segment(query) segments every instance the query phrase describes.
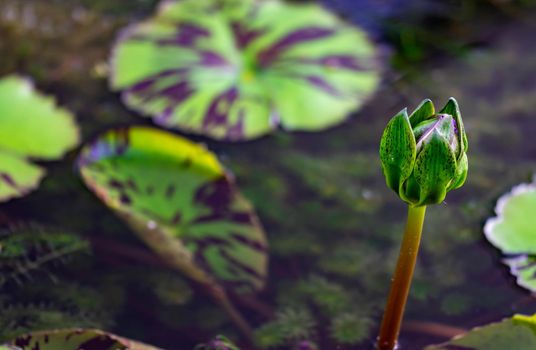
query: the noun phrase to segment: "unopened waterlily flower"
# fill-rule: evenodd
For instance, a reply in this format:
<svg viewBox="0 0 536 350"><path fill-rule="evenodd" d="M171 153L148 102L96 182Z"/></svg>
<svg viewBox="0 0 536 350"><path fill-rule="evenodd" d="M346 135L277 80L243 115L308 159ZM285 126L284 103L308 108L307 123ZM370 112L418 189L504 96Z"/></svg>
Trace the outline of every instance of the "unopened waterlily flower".
<svg viewBox="0 0 536 350"><path fill-rule="evenodd" d="M381 140L380 155L383 171L388 186L399 195L401 199L413 206L420 206L441 203L445 198L448 191L458 188L463 185L467 176L468 167L467 154L467 139L458 105L454 98L450 98L445 107L436 114L432 100L424 100L414 112L408 116L407 109L403 110L393 117L386 127Z"/></svg>

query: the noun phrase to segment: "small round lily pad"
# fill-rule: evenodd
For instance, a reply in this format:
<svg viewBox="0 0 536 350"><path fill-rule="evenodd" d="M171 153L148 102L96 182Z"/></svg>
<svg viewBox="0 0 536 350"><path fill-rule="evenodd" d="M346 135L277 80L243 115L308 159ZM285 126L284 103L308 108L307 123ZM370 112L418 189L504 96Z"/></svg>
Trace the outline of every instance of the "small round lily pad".
<svg viewBox="0 0 536 350"><path fill-rule="evenodd" d="M175 128L223 140L234 141L253 139L265 134L280 126L290 130L317 131L340 123L352 112L358 110L379 85L380 70L377 50L363 30L344 22L318 4L292 4L277 0L183 0L179 1L164 1L154 17L125 29L120 35L111 57L111 85L114 90L121 91L124 102L130 107L153 119L157 124L170 128Z"/></svg>
<svg viewBox="0 0 536 350"><path fill-rule="evenodd" d="M490 218L486 223L484 229L485 236L494 246L502 251L505 256L504 263L509 266L512 274L517 277L517 283L521 286L532 291L536 291L536 187L536 182L534 183L517 185L509 192L501 197L498 201L495 209L496 217Z"/></svg>

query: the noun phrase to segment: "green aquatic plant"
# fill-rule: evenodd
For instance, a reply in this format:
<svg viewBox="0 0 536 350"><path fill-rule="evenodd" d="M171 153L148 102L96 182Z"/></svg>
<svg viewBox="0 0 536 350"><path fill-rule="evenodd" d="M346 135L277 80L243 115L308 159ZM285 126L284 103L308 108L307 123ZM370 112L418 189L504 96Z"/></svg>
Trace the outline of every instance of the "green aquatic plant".
<svg viewBox="0 0 536 350"><path fill-rule="evenodd" d="M39 166L32 163L29 159L52 160L60 158L78 143L79 133L72 114L66 110L57 106L53 99L37 92L30 81L21 77L14 75L0 79L0 202L24 195L37 187L44 174L44 170Z"/></svg>
<svg viewBox="0 0 536 350"><path fill-rule="evenodd" d="M44 350L73 350L84 349L107 350L159 350L158 348L111 334L103 331L92 329L64 329L60 330L40 331L19 336L3 346L11 350L31 350L35 349Z"/></svg>
<svg viewBox="0 0 536 350"><path fill-rule="evenodd" d="M251 205L238 191L232 177L217 160L216 156L203 147L170 133L147 127L132 127L110 130L85 146L79 155L78 166L82 177L88 187L122 219L126 222L139 237L172 267L179 270L192 280L202 285L228 313L230 317L245 334L251 336L250 328L234 307L227 296L225 289L231 289L237 292L252 292L260 289L264 286L267 270L267 242L258 219Z"/></svg>
<svg viewBox="0 0 536 350"><path fill-rule="evenodd" d="M312 336L316 325L314 318L307 308L286 308L279 311L276 315L275 320L268 322L256 330L255 335L258 340L259 345L266 348L278 347L291 344L301 340L306 340Z"/></svg>
<svg viewBox="0 0 536 350"><path fill-rule="evenodd" d="M452 350L456 349L471 350L503 350L507 349L524 350L532 350L536 348L536 314L532 316L518 315L505 319L500 322L487 325L475 328L465 334L457 336L444 344L429 346L423 350Z"/></svg>
<svg viewBox="0 0 536 350"><path fill-rule="evenodd" d="M332 338L343 344L357 344L368 338L370 330L373 325L373 321L369 318L365 318L353 312L349 312L337 316L330 325L330 331Z"/></svg>
<svg viewBox="0 0 536 350"><path fill-rule="evenodd" d="M81 327L107 327L113 324L114 317L123 304L123 290L118 286L105 283L102 273L96 274L89 264L92 258L87 240L66 231L44 227L33 224L20 224L0 232L0 341L12 338L21 334L41 329L72 327L73 323ZM96 282L84 285L72 278L73 276L87 273L100 278ZM80 269L87 265L87 270Z"/></svg>
<svg viewBox="0 0 536 350"><path fill-rule="evenodd" d="M484 231L487 240L504 253L507 257L502 261L509 267L512 274L517 277L517 284L533 292L536 292L536 242L535 238L536 226L536 217L534 214L536 211L536 177L533 183L516 185L511 191L499 198L495 210L497 216L487 220Z"/></svg>
<svg viewBox="0 0 536 350"><path fill-rule="evenodd" d="M224 336L219 335L209 342L205 344L201 344L197 346L196 346L195 350L240 350L237 346L232 343L229 339Z"/></svg>
<svg viewBox="0 0 536 350"><path fill-rule="evenodd" d="M378 350L393 350L396 346L406 302L410 288L419 248L423 224L427 205L442 203L448 191L458 188L465 182L468 168L467 155L467 139L458 105L455 99L451 98L442 110L437 113L431 100L424 100L409 117L406 108L390 120L385 129L380 143L380 158L387 185L404 201L408 204L408 217L403 239L380 330L377 346Z"/></svg>
<svg viewBox="0 0 536 350"><path fill-rule="evenodd" d="M75 235L59 230L46 229L37 225L26 224L8 229L0 230L0 289L9 283L21 286L27 281L35 278L34 274L47 274L47 269L51 266L65 263L71 256L89 251L89 245L87 241Z"/></svg>
<svg viewBox="0 0 536 350"><path fill-rule="evenodd" d="M111 83L114 90L121 91L123 99L128 106L152 118L159 125L205 135L218 139L236 141L257 138L280 126L290 130L320 130L341 122L352 112L360 108L379 85L380 75L379 59L377 50L361 29L347 24L317 4L291 4L276 0L184 0L175 2L165 1L153 18L127 28L120 36L111 56Z"/></svg>
<svg viewBox="0 0 536 350"><path fill-rule="evenodd" d="M260 343L266 347L281 347L290 348L304 340L317 339L319 333L325 330L331 341L337 344L357 345L365 341L370 333L374 311L377 310L376 301L359 295L359 291L330 280L324 276L313 275L308 278L295 281L280 281L277 301L278 307L275 320L269 321L257 329L256 334ZM298 345L296 349L302 349Z"/></svg>
<svg viewBox="0 0 536 350"><path fill-rule="evenodd" d="M8 302L0 303L1 312L0 319L0 324L1 330L0 337L0 341L12 338L28 332L56 327L70 327L74 324L81 327L107 326L107 323L103 323L101 315L93 315L80 310L76 310L61 304L39 301L41 302L18 304L13 304L13 302ZM98 297L98 295L88 295L83 289L78 290L83 293L77 298L90 297ZM98 304L97 300L93 304Z"/></svg>
<svg viewBox="0 0 536 350"><path fill-rule="evenodd" d="M348 306L351 305L350 301L351 299L349 293L341 285L331 282L325 278L318 276L312 276L307 279L301 281L296 285L305 300L310 300L324 315L328 316L335 317L341 313L347 311Z"/></svg>

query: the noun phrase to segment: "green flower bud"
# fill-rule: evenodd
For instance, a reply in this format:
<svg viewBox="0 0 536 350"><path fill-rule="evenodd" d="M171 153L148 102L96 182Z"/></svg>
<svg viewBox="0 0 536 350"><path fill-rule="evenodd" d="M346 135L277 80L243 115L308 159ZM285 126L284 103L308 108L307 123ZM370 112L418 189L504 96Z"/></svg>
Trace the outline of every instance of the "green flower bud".
<svg viewBox="0 0 536 350"><path fill-rule="evenodd" d="M468 168L467 153L468 143L458 105L454 98L450 98L444 108L436 114L434 106L431 100L424 100L409 117L405 108L390 120L384 131L380 146L380 157L383 171L388 187L397 193L401 199L413 206L418 206L441 203L444 199L448 191L461 187L465 181Z"/></svg>

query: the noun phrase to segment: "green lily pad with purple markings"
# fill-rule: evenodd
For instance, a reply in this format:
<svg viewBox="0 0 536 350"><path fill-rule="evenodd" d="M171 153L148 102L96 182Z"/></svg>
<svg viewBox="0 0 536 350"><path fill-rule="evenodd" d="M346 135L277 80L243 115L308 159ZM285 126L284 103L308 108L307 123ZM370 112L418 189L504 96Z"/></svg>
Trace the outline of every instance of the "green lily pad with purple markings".
<svg viewBox="0 0 536 350"><path fill-rule="evenodd" d="M377 88L380 80L380 67L377 50L361 29L347 24L317 4L292 4L277 0L184 0L180 1L164 1L155 16L144 22L129 27L122 32L114 49L111 60L111 86L122 93L123 101L130 107L153 119L157 124L170 128L175 128L224 140L237 141L256 138L269 132L280 126L289 130L317 131L342 122L352 112L358 110Z"/></svg>
<svg viewBox="0 0 536 350"><path fill-rule="evenodd" d="M150 245L162 255L162 245L168 246L177 241L185 247L190 255L184 254L185 259L225 286L241 291L249 291L261 288L265 281L267 266L267 243L262 229L251 205L238 191L232 178L221 165L215 155L202 146L181 137L156 129L144 127L133 127L108 131L93 142L84 147L79 157L79 167L83 178L90 189L132 227L134 231ZM158 230L162 235L155 244L151 233ZM164 240L171 238L174 242Z"/></svg>
<svg viewBox="0 0 536 350"><path fill-rule="evenodd" d="M73 147L78 143L79 133L73 117L70 112L57 106L52 98L43 95L37 92L29 80L16 76L8 76L0 80L0 202L12 198L22 196L37 187L45 171L39 166L33 163L28 159L51 160L61 158L65 152Z"/></svg>
<svg viewBox="0 0 536 350"><path fill-rule="evenodd" d="M535 182L530 184L521 184L515 187L508 193L502 196L498 201L495 210L497 216L492 218L488 219L484 228L485 236L494 246L502 251L505 256L503 262L509 266L511 272L517 279L517 283L521 286L533 292L536 292L536 215L536 178Z"/></svg>
<svg viewBox="0 0 536 350"><path fill-rule="evenodd" d="M66 329L62 330L41 331L21 336L4 345L6 349L15 350L33 350L37 349L42 350L138 350L159 350L158 348L111 334L103 331L91 329Z"/></svg>
<svg viewBox="0 0 536 350"><path fill-rule="evenodd" d="M536 349L536 315L530 316L516 315L511 318L509 318L497 323L493 323L485 326L475 328L465 334L458 336L443 344L425 347L425 350L503 350L507 349L524 350L532 350Z"/></svg>

